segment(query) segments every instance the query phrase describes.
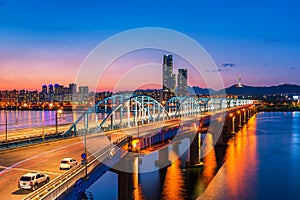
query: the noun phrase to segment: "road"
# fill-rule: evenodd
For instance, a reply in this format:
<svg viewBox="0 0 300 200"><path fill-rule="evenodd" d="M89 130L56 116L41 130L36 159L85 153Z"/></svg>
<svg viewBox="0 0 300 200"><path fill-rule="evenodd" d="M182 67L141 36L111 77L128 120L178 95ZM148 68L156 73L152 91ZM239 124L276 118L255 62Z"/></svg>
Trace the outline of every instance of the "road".
<svg viewBox="0 0 300 200"><path fill-rule="evenodd" d="M84 152L83 137L78 137L57 141L44 143L28 147L23 147L18 149L5 151L0 152L0 192L1 196L0 199L10 199L14 200L21 199L32 191L19 190L18 183L19 178L25 173L33 171L38 171L49 175L51 180L52 180L64 172L63 170L59 170L59 165L62 158L69 157L74 157L78 162L82 161L80 155ZM93 135L88 135L86 140L88 155L92 154L110 143L110 142L106 136L109 134L112 141L124 136L133 135L137 136L137 132L139 131L139 136L151 133L157 133L162 127L171 126L177 126L187 121L193 120L196 127L201 115L198 116L186 117L179 119L171 120L167 122L157 122L149 124L141 125L138 127L127 128Z"/></svg>
<svg viewBox="0 0 300 200"><path fill-rule="evenodd" d="M52 142L44 143L33 146L0 152L0 189L1 199L21 199L32 191L19 190L18 185L18 181L21 176L27 172L38 171L49 175L51 180L52 180L64 172L63 170L59 170L59 165L62 158L69 157L74 157L79 163L81 160L81 155L84 151L84 147L83 143L84 137L78 137ZM112 131L95 135L88 135L86 140L88 152L88 155L93 153L105 146L109 144L109 141L105 134L110 134L112 142L117 139L126 135L137 135L137 127L133 127L120 130ZM151 124L140 125L139 130L141 136L150 132L156 132L164 126L171 125L179 125L179 120L173 120L167 123L163 122L158 122Z"/></svg>

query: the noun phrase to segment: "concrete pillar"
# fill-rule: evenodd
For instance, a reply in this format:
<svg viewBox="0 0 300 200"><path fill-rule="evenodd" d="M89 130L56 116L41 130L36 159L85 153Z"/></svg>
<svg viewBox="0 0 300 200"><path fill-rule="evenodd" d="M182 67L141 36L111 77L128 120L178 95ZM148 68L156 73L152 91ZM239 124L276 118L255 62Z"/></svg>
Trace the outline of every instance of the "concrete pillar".
<svg viewBox="0 0 300 200"><path fill-rule="evenodd" d="M217 164L217 168L220 168L224 162L224 158L226 153L226 150L227 146L225 145L217 145L217 143L214 147L214 150Z"/></svg>
<svg viewBox="0 0 300 200"><path fill-rule="evenodd" d="M236 118L237 128L241 128L242 126L242 115L240 110L239 109L236 113Z"/></svg>
<svg viewBox="0 0 300 200"><path fill-rule="evenodd" d="M177 142L172 142L172 151L176 153L178 156L179 154L179 145L182 143L179 141Z"/></svg>
<svg viewBox="0 0 300 200"><path fill-rule="evenodd" d="M164 148L159 150L158 160L155 160L155 165L161 168L162 167L166 167L171 165L172 164L170 160L169 159L169 151L168 146Z"/></svg>
<svg viewBox="0 0 300 200"><path fill-rule="evenodd" d="M246 124L247 120L247 114L246 109L244 109L242 110L243 116L243 124Z"/></svg>
<svg viewBox="0 0 300 200"><path fill-rule="evenodd" d="M228 132L232 134L235 134L236 133L235 130L236 129L235 124L235 120L236 118L233 113L230 113L228 117Z"/></svg>
<svg viewBox="0 0 300 200"><path fill-rule="evenodd" d="M252 108L248 108L247 111L247 120L251 118L251 114L250 109Z"/></svg>
<svg viewBox="0 0 300 200"><path fill-rule="evenodd" d="M136 155L128 155L118 163L121 167L122 171L117 171L118 177L118 199L121 200L130 200L139 199L138 177L138 156Z"/></svg>
<svg viewBox="0 0 300 200"><path fill-rule="evenodd" d="M186 168L198 167L202 167L204 163L200 162L200 157L201 139L201 134L199 133L195 133L194 137L191 137L190 140L190 155L189 162L186 162Z"/></svg>

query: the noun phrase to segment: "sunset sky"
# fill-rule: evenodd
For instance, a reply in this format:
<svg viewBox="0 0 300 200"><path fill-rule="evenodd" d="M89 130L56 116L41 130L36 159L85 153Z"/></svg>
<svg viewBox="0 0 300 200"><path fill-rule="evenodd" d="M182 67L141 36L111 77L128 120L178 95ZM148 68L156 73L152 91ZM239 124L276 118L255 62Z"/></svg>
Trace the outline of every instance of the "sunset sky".
<svg viewBox="0 0 300 200"><path fill-rule="evenodd" d="M235 83L238 77L242 77L242 82L247 85L262 86L276 85L285 83L300 84L300 14L299 10L300 2L296 0L275 1L265 0L242 1L238 0L216 1L207 0L183 1L172 0L158 1L106 1L46 0L42 1L36 0L19 1L15 0L0 0L0 90L11 89L41 90L43 84L57 84L67 85L75 81L79 68L86 57L99 43L112 36L126 30L143 27L159 27L171 29L182 33L192 38L202 45L215 62L223 78L226 87ZM156 63L156 68L159 72L159 66L162 62L162 56L164 52L152 51L146 56L147 51L142 55L138 53L132 54L116 63L120 67L147 62ZM178 58L174 58L174 65L178 68L188 64ZM134 78L122 83L122 89L136 89L131 87L130 81L135 82ZM161 74L148 72L147 76L159 81ZM190 85L197 85L205 87L202 81L195 80L191 77ZM107 82L100 90L111 89L111 85ZM141 74L137 79L146 74ZM113 80L115 74L111 74Z"/></svg>

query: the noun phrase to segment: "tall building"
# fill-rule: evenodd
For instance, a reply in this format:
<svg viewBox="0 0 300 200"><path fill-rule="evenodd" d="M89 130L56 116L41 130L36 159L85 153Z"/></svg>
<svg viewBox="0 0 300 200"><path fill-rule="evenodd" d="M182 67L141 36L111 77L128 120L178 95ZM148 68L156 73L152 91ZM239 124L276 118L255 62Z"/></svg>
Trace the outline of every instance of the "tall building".
<svg viewBox="0 0 300 200"><path fill-rule="evenodd" d="M79 86L79 93L84 94L88 94L89 92L89 87L87 86Z"/></svg>
<svg viewBox="0 0 300 200"><path fill-rule="evenodd" d="M170 94L174 93L175 89L176 81L176 76L177 75L173 74L173 60L172 55L164 55L163 58L163 92L166 94ZM164 95L164 99L165 99L170 95Z"/></svg>
<svg viewBox="0 0 300 200"><path fill-rule="evenodd" d="M69 85L69 90L71 94L75 94L77 92L76 89L76 84L72 83L70 84Z"/></svg>
<svg viewBox="0 0 300 200"><path fill-rule="evenodd" d="M50 95L51 94L54 93L53 86L52 84L49 84L48 88L49 90Z"/></svg>
<svg viewBox="0 0 300 200"><path fill-rule="evenodd" d="M54 92L56 95L60 95L63 94L63 90L64 86L63 85L55 84L54 87Z"/></svg>
<svg viewBox="0 0 300 200"><path fill-rule="evenodd" d="M177 92L177 96L186 96L188 95L188 91L187 88L188 90L187 79L187 69L178 69L177 84L178 90Z"/></svg>
<svg viewBox="0 0 300 200"><path fill-rule="evenodd" d="M42 92L43 94L47 94L47 85L43 85L42 88Z"/></svg>

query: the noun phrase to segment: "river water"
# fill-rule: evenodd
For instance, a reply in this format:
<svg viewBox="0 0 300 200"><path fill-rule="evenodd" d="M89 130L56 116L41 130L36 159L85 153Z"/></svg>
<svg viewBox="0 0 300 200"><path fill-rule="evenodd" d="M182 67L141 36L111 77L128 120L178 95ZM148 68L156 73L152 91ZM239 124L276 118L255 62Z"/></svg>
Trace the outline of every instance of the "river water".
<svg viewBox="0 0 300 200"><path fill-rule="evenodd" d="M0 110L0 131L4 131L6 128L6 116L7 118L7 127L9 132L25 128L31 128L38 127L42 126L43 122L45 126L51 126L56 124L56 111L54 110L37 111L31 110L10 110L4 111L6 110ZM57 115L57 120L59 124L65 124L73 122L73 115L67 112L62 114Z"/></svg>
<svg viewBox="0 0 300 200"><path fill-rule="evenodd" d="M134 199L154 200L159 199L201 199L299 199L300 195L300 112L262 112L251 118L246 126L235 135L228 143L227 148L223 150L224 158L224 164L219 168L217 167L216 156L221 156L218 149L213 150L203 159L204 165L203 170L197 168L189 169L185 169L184 166L188 158L188 152L181 152L181 146L185 146L188 141L184 140L176 147L172 147L175 153L180 153L180 158L174 162L170 167L146 173L140 173L138 177L137 192ZM108 172L86 190L93 194L96 199L118 199L118 175L112 172ZM158 158L158 153L154 153L141 159L140 169L150 164L150 161Z"/></svg>

